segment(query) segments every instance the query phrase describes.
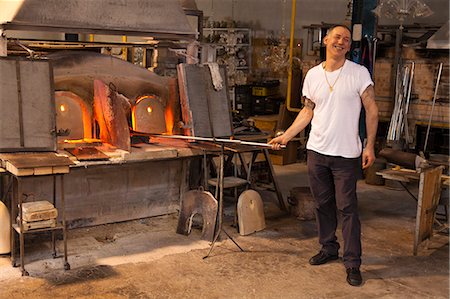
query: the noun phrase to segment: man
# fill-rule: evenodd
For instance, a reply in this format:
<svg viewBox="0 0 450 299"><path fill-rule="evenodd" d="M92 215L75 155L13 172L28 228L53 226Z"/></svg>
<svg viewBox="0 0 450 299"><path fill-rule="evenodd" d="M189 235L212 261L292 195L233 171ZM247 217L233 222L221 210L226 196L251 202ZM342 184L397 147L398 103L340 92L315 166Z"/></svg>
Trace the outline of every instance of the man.
<svg viewBox="0 0 450 299"><path fill-rule="evenodd" d="M326 47L326 61L309 70L305 78L303 89L304 107L284 134L271 140L272 149L280 149L280 144L285 144L300 132L311 122L311 129L307 146L307 159L310 188L316 203L316 218L320 243L322 247L319 253L309 260L310 265L319 265L338 259L339 244L336 237L337 219L337 210L342 214L342 231L344 242L343 260L347 274L347 282L354 287L362 284L362 277L360 272L361 254L360 223L357 208L356 185L362 162L362 169L368 168L375 161L374 146L378 122L378 110L375 100L373 84L368 69L346 59L346 53L350 50L351 40L351 32L347 27L340 25L330 29L324 40ZM359 121L361 106L363 104L366 114L367 142L363 150L359 134Z"/></svg>

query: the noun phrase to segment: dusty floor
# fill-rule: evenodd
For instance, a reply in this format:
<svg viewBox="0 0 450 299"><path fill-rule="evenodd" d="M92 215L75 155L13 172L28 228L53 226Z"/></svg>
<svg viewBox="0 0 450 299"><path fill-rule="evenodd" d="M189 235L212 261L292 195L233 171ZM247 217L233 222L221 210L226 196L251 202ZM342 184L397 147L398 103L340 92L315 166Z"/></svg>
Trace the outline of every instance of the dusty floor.
<svg viewBox="0 0 450 299"><path fill-rule="evenodd" d="M350 287L345 280L345 271L341 260L320 266L309 266L308 259L319 250L314 221L301 221L291 216L280 214L270 194L264 193L267 228L263 231L247 236L240 236L230 225L232 218L230 210L224 227L246 252L242 252L223 234L209 258L203 259L209 250L209 243L200 240L200 230L194 230L189 237L175 234L177 215L171 215L69 231L69 260L72 269L64 272L62 258L52 259L48 244L42 236L30 238L27 244L26 266L31 276L22 278L19 269L11 267L9 257L0 257L0 298L449 298L449 235L437 233L427 248L422 248L417 256L412 255L416 202L404 191L396 191L359 182L359 195L362 226L363 252L362 270L364 281L362 287ZM305 167L302 163L275 168L285 197L294 186L307 186Z"/></svg>

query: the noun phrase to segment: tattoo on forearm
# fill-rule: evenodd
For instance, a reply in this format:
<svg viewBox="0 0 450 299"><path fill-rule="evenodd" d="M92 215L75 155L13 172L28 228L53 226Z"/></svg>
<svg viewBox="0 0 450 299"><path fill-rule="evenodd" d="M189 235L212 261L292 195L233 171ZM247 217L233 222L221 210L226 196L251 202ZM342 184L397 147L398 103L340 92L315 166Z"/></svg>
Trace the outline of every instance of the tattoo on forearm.
<svg viewBox="0 0 450 299"><path fill-rule="evenodd" d="M375 95L374 88L372 85L369 85L366 89L362 95L362 100L366 100L375 99Z"/></svg>
<svg viewBox="0 0 450 299"><path fill-rule="evenodd" d="M309 99L306 97L302 97L304 103L304 107L309 109L314 110L315 106L315 103L314 103Z"/></svg>

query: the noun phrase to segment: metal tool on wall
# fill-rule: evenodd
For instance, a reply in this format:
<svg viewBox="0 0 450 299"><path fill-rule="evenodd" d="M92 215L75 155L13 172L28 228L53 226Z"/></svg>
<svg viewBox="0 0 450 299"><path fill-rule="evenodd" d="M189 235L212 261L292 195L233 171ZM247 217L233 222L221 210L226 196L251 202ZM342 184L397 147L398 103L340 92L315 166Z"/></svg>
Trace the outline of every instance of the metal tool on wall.
<svg viewBox="0 0 450 299"><path fill-rule="evenodd" d="M438 73L435 89L435 90L432 102L432 107L429 118L424 146L424 147L423 151L426 152L429 134L431 126L431 123L433 115L436 99L442 73L443 63L440 63Z"/></svg>
<svg viewBox="0 0 450 299"><path fill-rule="evenodd" d="M395 98L394 108L392 114L389 128L387 137L388 141L395 142L401 141L403 137L408 144L410 141L408 129L407 116L411 95L414 73L415 64L413 61L410 66L403 66L402 71L398 70L397 73L397 80Z"/></svg>

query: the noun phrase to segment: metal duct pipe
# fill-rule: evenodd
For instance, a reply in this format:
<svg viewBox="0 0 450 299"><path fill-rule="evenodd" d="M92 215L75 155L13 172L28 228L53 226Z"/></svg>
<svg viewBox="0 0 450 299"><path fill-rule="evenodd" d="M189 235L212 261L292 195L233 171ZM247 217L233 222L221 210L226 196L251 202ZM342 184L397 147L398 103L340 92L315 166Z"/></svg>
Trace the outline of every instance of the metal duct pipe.
<svg viewBox="0 0 450 299"><path fill-rule="evenodd" d="M420 167L426 160L415 154L392 149L390 148L384 148L379 152L379 156L383 157L384 158L390 163L391 163L411 169L416 169Z"/></svg>

